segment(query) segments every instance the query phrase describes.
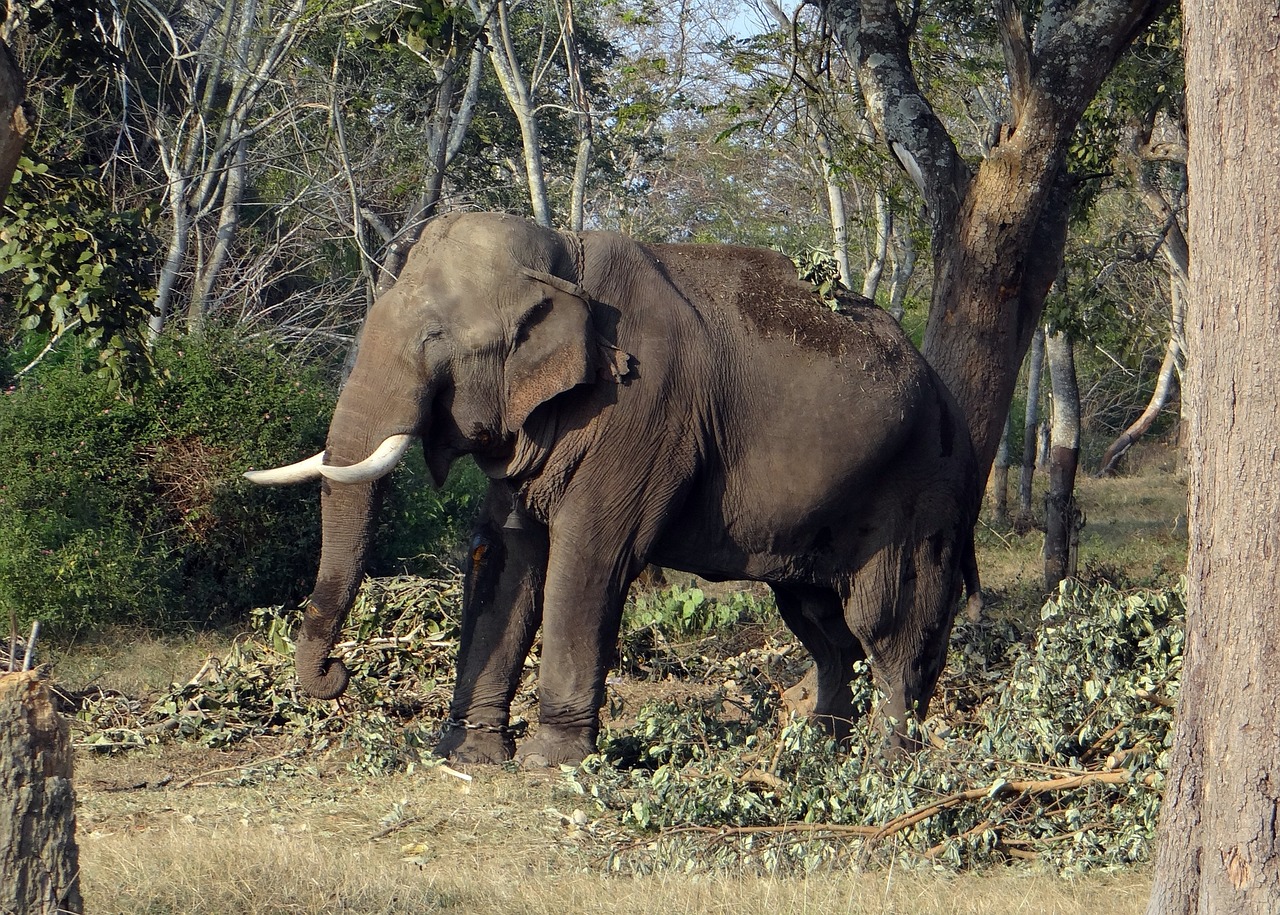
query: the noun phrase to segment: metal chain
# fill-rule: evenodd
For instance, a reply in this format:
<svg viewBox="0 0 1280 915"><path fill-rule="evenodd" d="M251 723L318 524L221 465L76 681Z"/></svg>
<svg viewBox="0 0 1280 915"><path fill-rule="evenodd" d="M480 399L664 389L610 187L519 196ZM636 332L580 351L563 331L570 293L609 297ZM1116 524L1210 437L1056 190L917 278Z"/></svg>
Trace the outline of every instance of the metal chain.
<svg viewBox="0 0 1280 915"><path fill-rule="evenodd" d="M504 736L517 737L522 736L527 729L528 725L526 721L520 720L511 725L500 725L472 722L464 718L457 718L449 717L442 723L442 732L446 733L453 730L460 729L493 733Z"/></svg>

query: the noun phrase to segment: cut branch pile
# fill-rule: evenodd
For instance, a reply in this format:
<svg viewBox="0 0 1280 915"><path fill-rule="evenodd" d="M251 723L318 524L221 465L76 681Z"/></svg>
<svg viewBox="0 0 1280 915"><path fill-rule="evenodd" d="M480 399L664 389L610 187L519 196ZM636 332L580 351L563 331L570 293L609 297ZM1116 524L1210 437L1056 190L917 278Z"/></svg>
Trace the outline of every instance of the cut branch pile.
<svg viewBox="0 0 1280 915"><path fill-rule="evenodd" d="M174 683L168 692L147 705L123 694L99 690L76 698L82 734L77 746L103 750L136 748L167 739L187 739L218 748L261 735L285 736L302 748L317 750L340 746L355 747L355 766L376 770L405 766L432 740L428 729L437 728L451 694L457 630L456 615L461 596L460 578L455 573L438 579L399 578L371 580L362 589L344 630L352 636L335 647L353 673L349 694L334 702L308 698L296 684L292 633L300 614L275 608L254 611L252 631L238 639L224 657L210 657L186 683Z"/></svg>
<svg viewBox="0 0 1280 915"><path fill-rule="evenodd" d="M1066 583L1031 632L995 619L957 627L931 718L918 734L926 749L897 763L882 759L872 708L879 698L865 668L855 680L855 705L863 715L850 744L842 748L787 710L781 694L798 676L802 653L755 598L738 594L721 603L699 591L674 588L632 606L619 662L632 694L649 694L637 675L677 688L684 700L646 703L600 740L599 752L568 777L573 788L597 803L594 835L610 868L622 871L805 871L850 862L897 860L960 867L1030 858L1066 871L1145 860L1154 837L1183 645L1181 590L1123 592ZM371 772L411 766L429 755L452 693L461 587L457 574L437 580L372 580L361 593L337 649L353 673L347 696L329 703L302 696L295 684L291 633L297 615L260 610L251 633L151 704L103 691L82 703L80 746L111 750L182 738L218 747L261 735L280 736L298 752L341 748L354 768ZM532 666L517 698L517 709L532 704ZM611 707L626 706L611 676Z"/></svg>
<svg viewBox="0 0 1280 915"><path fill-rule="evenodd" d="M962 866L1029 858L1065 871L1116 866L1146 859L1153 841L1167 760L1172 700L1179 684L1183 639L1181 590L1122 592L1104 585L1090 590L1070 582L1044 607L1042 626L1030 634L998 621L958 627L932 717L918 734L926 748L908 760L891 762L879 755L880 733L868 715L856 727L851 746L840 749L808 722L788 719L775 690L735 699L736 707L754 710L744 719L724 716L725 690L709 700L649 705L629 732L610 733L574 778L632 836L619 836L607 858L611 869L640 873L671 867L686 871L805 871L849 861L894 860ZM864 676L855 681L855 702L865 714L878 698ZM739 669L730 678L739 687L752 681Z"/></svg>

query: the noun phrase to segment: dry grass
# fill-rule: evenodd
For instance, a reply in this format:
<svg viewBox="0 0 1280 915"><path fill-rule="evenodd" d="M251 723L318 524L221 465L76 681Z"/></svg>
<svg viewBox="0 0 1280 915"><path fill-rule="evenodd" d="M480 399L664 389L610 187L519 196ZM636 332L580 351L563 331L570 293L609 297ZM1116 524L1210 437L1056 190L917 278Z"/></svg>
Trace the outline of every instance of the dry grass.
<svg viewBox="0 0 1280 915"><path fill-rule="evenodd" d="M1129 474L1102 479L1082 474L1077 479L1077 502L1087 518L1081 534L1079 561L1081 575L1120 579L1129 583L1149 582L1178 575L1185 567L1187 550L1186 477L1177 467L1176 450L1163 446L1136 447ZM1023 534L991 527L985 514L978 526L978 561L984 589L1016 593L1029 600L1043 590L1043 531L1035 527ZM1036 474L1031 505L1036 518L1042 520L1046 475ZM1016 473L1011 481L1010 498L1016 501Z"/></svg>
<svg viewBox="0 0 1280 915"><path fill-rule="evenodd" d="M130 629L114 629L86 640L42 648L42 660L53 664L60 687L73 691L96 687L138 697L152 695L165 689L173 682L184 681L193 675L209 655L223 655L227 650L228 636L217 632L203 632L189 635L152 633Z"/></svg>
<svg viewBox="0 0 1280 915"><path fill-rule="evenodd" d="M835 912L958 915L1136 913L1143 909L1149 883L1144 873L1068 880L1016 870L962 876L900 871L846 872L792 879L733 877L687 879L678 874L641 878L610 876L600 868L593 823L578 831L556 813L574 802L558 779L485 769L469 785L436 772L367 782L343 775L295 778L250 788L82 793L81 850L87 908L98 913L181 913L187 915L294 913L509 913L513 915L700 913L791 915ZM403 819L393 833L380 818L394 809ZM109 769L93 762L86 773Z"/></svg>
<svg viewBox="0 0 1280 915"><path fill-rule="evenodd" d="M1145 871L1067 879L1016 868L961 875L930 871L850 870L795 879L736 876L693 878L674 873L645 878L610 876L604 864L611 838L603 821L578 828L559 814L588 806L558 778L480 767L469 784L435 770L374 780L350 775L332 760L312 761L322 768L271 779L262 767L247 786L225 787L239 767L280 757L280 746L265 745L221 752L180 744L110 758L82 755L77 774L80 844L87 909L98 913L209 913L510 913L516 915L715 913L786 915L835 912L925 915L1078 915L1143 912L1150 883ZM1089 518L1081 548L1084 569L1115 570L1135 578L1176 572L1185 560L1185 482L1164 466L1128 477L1080 480L1080 499ZM191 676L209 653L222 653L226 639L214 636L180 639L121 634L55 657L58 680L74 690L91 683L138 696ZM1020 536L984 528L979 557L985 583L1001 603L1035 605L1042 585L1041 533Z"/></svg>

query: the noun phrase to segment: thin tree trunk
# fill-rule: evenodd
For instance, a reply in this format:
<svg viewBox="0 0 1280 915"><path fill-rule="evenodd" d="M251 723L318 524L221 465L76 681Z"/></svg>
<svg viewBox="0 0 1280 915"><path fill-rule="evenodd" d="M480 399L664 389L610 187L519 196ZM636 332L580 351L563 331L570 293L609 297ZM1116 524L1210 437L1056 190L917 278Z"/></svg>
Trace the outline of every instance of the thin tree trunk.
<svg viewBox="0 0 1280 915"><path fill-rule="evenodd" d="M7 45L0 40L0 207L4 203L30 128L28 122L25 107L26 90L24 77Z"/></svg>
<svg viewBox="0 0 1280 915"><path fill-rule="evenodd" d="M1045 586L1053 591L1063 579L1075 576L1078 538L1082 517L1073 497L1080 450L1080 405L1072 339L1068 333L1059 330L1046 338L1046 354L1051 382L1053 411L1050 438L1049 484L1045 499Z"/></svg>
<svg viewBox="0 0 1280 915"><path fill-rule="evenodd" d="M1168 342L1153 394L1142 414L1111 444L1103 455L1098 473L1099 478L1115 474L1120 461L1127 452L1150 428L1169 401L1177 374L1177 367L1180 357L1180 346L1172 334Z"/></svg>
<svg viewBox="0 0 1280 915"><path fill-rule="evenodd" d="M1010 454L1009 441L1012 423L1012 413L1007 416L994 461L990 485L992 509L992 523L999 527L1007 527L1009 523L1008 496L1008 483L1010 464Z"/></svg>
<svg viewBox="0 0 1280 915"><path fill-rule="evenodd" d="M827 196L832 237L832 252L838 268L841 281L846 288L852 289L852 278L848 252L848 227L843 188L837 179L833 165L834 161L834 152L825 131L819 127L815 132L815 141L819 156Z"/></svg>
<svg viewBox="0 0 1280 915"><path fill-rule="evenodd" d="M905 298L918 261L918 252L910 225L906 220L896 219L893 224L893 240L891 246L893 261L893 269L891 275L888 311L900 324L905 314Z"/></svg>
<svg viewBox="0 0 1280 915"><path fill-rule="evenodd" d="M1033 337L1027 359L1028 363L1024 425L1023 450L1020 468L1018 509L1016 523L1020 528L1030 527L1033 517L1032 508L1032 492L1037 459L1037 446L1039 423L1039 405L1045 350L1045 333L1043 327L1038 327Z"/></svg>
<svg viewBox="0 0 1280 915"><path fill-rule="evenodd" d="M498 81L517 121L521 132L523 163L533 218L541 225L549 226L553 223L541 153L540 132L529 83L520 69L519 62L510 34L508 19L508 0L500 0L496 9L496 14L488 19L490 55Z"/></svg>
<svg viewBox="0 0 1280 915"><path fill-rule="evenodd" d="M214 292L220 273L230 257L233 241L240 222L241 209L247 184L247 160L248 142L246 138L242 138L237 144L224 184L218 225L216 229L213 249L196 279L188 309L188 330L198 334L203 328L205 319L214 307Z"/></svg>
<svg viewBox="0 0 1280 915"><path fill-rule="evenodd" d="M876 233L874 245L870 253L867 270L864 275L861 294L865 297L874 301L880 282L887 256L892 226L892 212L890 208L887 193L883 187L878 186L875 191L875 199Z"/></svg>
<svg viewBox="0 0 1280 915"><path fill-rule="evenodd" d="M1280 291L1280 247L1271 241L1280 230L1280 112L1280 54L1274 27L1255 4L1234 0L1190 0L1184 5L1189 149L1191 284L1188 298L1187 365L1184 394L1189 430L1189 550L1185 657L1148 915L1273 915L1280 910L1280 690L1275 670L1280 653L1277 596L1280 592L1280 454L1276 442L1276 419L1280 411Z"/></svg>
<svg viewBox="0 0 1280 915"><path fill-rule="evenodd" d="M585 216L585 203L593 145L594 121L578 54L574 9L572 0L565 0L561 21L562 31L561 35L569 77L570 95L576 110L576 119L579 136L576 153L571 194L569 227L571 231L583 231Z"/></svg>
<svg viewBox="0 0 1280 915"><path fill-rule="evenodd" d="M172 300L176 290L179 277L187 252L192 220L187 210L186 199L187 182L185 176L169 170L168 195L171 219L170 238L166 255L159 277L154 312L149 321L149 338L153 344L166 328Z"/></svg>
<svg viewBox="0 0 1280 915"><path fill-rule="evenodd" d="M79 888L78 850L75 838L75 796L72 781L72 755L66 726L54 708L49 689L33 672L0 674L0 875L0 912L39 915L84 911Z"/></svg>
<svg viewBox="0 0 1280 915"><path fill-rule="evenodd" d="M1143 412L1109 447L1102 458L1099 477L1114 473L1119 462L1128 449L1147 432L1169 400L1176 380L1181 373L1185 355L1185 321L1188 293L1190 256L1186 239L1175 212L1158 188L1148 179L1140 165L1131 169L1137 176L1143 199L1148 207L1164 224L1165 238L1161 248L1170 275L1170 336L1152 397Z"/></svg>

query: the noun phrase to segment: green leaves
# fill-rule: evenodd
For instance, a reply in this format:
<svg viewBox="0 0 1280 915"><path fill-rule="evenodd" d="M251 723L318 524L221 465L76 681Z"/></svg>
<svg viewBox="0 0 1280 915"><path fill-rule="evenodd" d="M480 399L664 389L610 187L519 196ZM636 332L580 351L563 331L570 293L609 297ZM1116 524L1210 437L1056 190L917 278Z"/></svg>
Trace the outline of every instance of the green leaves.
<svg viewBox="0 0 1280 915"><path fill-rule="evenodd" d="M912 865L936 861L957 869L1031 857L1064 872L1145 861L1154 839L1171 730L1171 701L1179 685L1183 644L1182 589L1121 591L1105 584L1087 588L1069 581L1041 610L1045 625L1029 633L997 620L957 628L932 717L921 735L926 748L905 761L889 762L879 754L880 733L872 718L856 723L850 745L839 750L824 732L804 721L790 720L778 701L775 669L754 652L700 670L708 680L725 678L725 686L709 698L649 703L636 713L636 724L625 732L609 732L575 776L578 786L646 840L628 843L610 859L613 869L643 873L662 868L699 871L803 872L876 857ZM876 699L864 664L854 682L855 704L864 714Z"/></svg>
<svg viewBox="0 0 1280 915"><path fill-rule="evenodd" d="M0 228L0 288L15 304L19 326L28 333L45 332L55 337L74 331L98 352L98 373L114 388L134 382L150 367L144 339L154 300L154 262L157 252L148 225L148 211L115 212L98 181L73 173L58 174L48 163L22 157L7 202L8 217Z"/></svg>

